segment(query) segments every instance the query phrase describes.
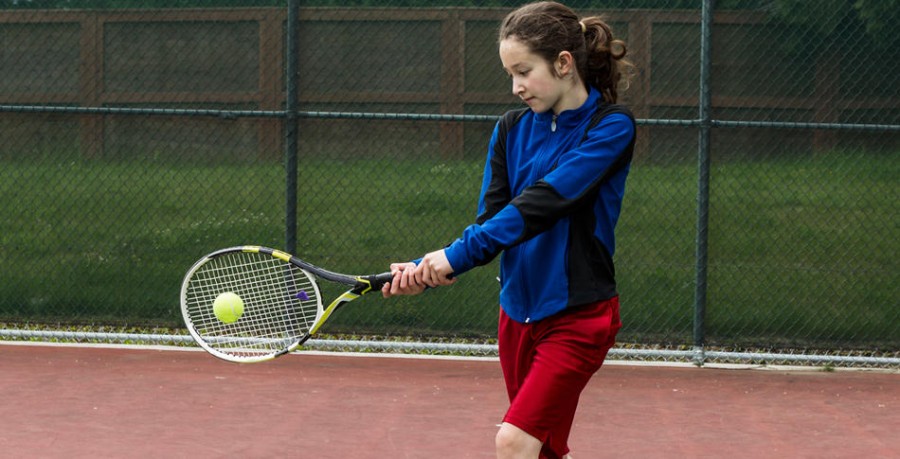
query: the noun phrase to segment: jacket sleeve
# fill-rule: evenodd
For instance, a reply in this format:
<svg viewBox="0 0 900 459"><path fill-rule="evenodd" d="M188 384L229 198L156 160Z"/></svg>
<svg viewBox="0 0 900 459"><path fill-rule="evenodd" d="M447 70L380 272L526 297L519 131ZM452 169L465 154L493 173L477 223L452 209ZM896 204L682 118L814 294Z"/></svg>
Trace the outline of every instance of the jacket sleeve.
<svg viewBox="0 0 900 459"><path fill-rule="evenodd" d="M505 138L499 138L506 134L501 132L500 123L498 123L494 130L489 146L489 154L484 169L482 185L479 201L476 223L480 225L495 215L511 201L510 185L507 171Z"/></svg>
<svg viewBox="0 0 900 459"><path fill-rule="evenodd" d="M608 172L627 160L626 155L635 134L634 122L625 114L610 114L588 132L583 142L576 148L562 154L553 170L493 213L488 212L487 197L491 188L487 174L489 168L493 177L494 158L488 162L479 206L480 214L479 221L465 229L461 237L446 248L446 254L456 276L475 267L488 263L503 250L527 240L548 229L561 219L570 214L580 206L593 201Z"/></svg>

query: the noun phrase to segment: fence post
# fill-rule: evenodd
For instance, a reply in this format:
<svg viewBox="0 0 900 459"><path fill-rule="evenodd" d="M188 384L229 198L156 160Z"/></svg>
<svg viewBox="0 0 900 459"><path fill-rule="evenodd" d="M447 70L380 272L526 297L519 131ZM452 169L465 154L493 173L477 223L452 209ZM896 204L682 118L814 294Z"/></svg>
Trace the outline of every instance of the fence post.
<svg viewBox="0 0 900 459"><path fill-rule="evenodd" d="M652 118L651 97L652 41L653 18L647 14L640 14L632 18L628 24L628 33L629 51L633 48L633 58L637 67L637 74L629 88L628 94L630 99L628 103L634 114L639 118ZM637 130L637 138L635 148L635 157L642 157L650 154L652 129L648 126L638 125Z"/></svg>
<svg viewBox="0 0 900 459"><path fill-rule="evenodd" d="M80 17L81 34L80 39L80 47L79 104L83 107L99 107L103 105L101 99L104 89L103 60L103 46L102 23L97 12L88 12ZM104 128L105 120L103 115L84 115L79 117L81 126L80 131L81 154L89 158L98 158L104 155L105 145Z"/></svg>
<svg viewBox="0 0 900 459"><path fill-rule="evenodd" d="M441 21L441 51L442 55L440 110L441 114L463 114L465 109L462 96L464 89L464 64L465 22L456 10L451 10ZM441 122L440 127L440 153L444 159L461 158L464 152L464 145L463 124L455 122Z"/></svg>
<svg viewBox="0 0 900 459"><path fill-rule="evenodd" d="M267 11L258 22L259 26L259 77L260 109L275 111L282 109L282 102L284 83L285 55L285 17L286 11L279 10L276 12ZM278 157L278 152L282 150L283 134L280 129L283 123L280 118L258 120L258 158L271 160Z"/></svg>
<svg viewBox="0 0 900 459"><path fill-rule="evenodd" d="M814 123L840 123L840 115L837 103L840 93L841 54L833 50L818 51L815 64L814 111ZM813 130L813 152L822 153L834 149L837 143L837 130Z"/></svg>
<svg viewBox="0 0 900 459"><path fill-rule="evenodd" d="M284 120L285 144L286 201L285 210L285 250L291 253L296 253L297 227L297 220L298 154L298 136L297 115L298 93L297 85L299 25L299 0L288 0L287 24L286 28L287 36L285 48L287 57L286 62L286 112Z"/></svg>
<svg viewBox="0 0 900 459"><path fill-rule="evenodd" d="M711 119L710 111L711 105L711 44L714 0L704 0L702 7L700 63L699 119L698 154L698 183L696 237L696 255L694 317L694 363L698 365L704 364L705 322L707 291L709 198L710 139Z"/></svg>

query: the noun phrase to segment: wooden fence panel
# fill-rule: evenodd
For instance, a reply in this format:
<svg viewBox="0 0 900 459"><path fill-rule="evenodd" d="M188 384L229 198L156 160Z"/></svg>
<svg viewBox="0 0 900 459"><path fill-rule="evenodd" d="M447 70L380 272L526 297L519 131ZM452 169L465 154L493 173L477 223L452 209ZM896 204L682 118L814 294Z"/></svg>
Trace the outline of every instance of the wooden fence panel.
<svg viewBox="0 0 900 459"><path fill-rule="evenodd" d="M106 11L4 11L0 18L0 69L0 103L6 104L246 109L281 110L285 104L284 56L286 11L275 8L114 10ZM452 114L498 113L517 105L496 58L496 27L507 9L302 8L299 106L319 110L362 109ZM802 62L779 65L777 59L790 59L769 45L777 36L761 43L757 29L768 27L764 15L721 11L715 17L713 116L746 116L763 112L765 119L830 123L841 121L846 111L900 110L898 97L858 96L841 98L842 58L827 50ZM695 11L614 10L601 12L626 41L639 71L623 98L639 118L695 118L698 89L699 14ZM107 157L110 144L130 144L126 134L110 127L106 116L80 116L80 148L85 157ZM469 128L481 138L490 127L445 122L436 127L433 142L443 157L461 157L465 152ZM280 119L247 120L239 132L252 132L257 157L278 158L281 147ZM773 60L774 84L765 86L753 81L761 53ZM812 141L817 149L834 148L835 132L816 132ZM641 127L640 152L652 148L651 129ZM233 130L219 120L209 120L218 129ZM385 123L368 123L379 128Z"/></svg>

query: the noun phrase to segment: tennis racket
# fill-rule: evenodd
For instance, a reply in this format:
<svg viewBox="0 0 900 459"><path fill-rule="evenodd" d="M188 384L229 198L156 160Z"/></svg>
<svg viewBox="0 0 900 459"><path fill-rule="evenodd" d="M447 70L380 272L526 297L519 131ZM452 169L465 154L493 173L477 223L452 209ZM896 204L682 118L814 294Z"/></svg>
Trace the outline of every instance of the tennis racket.
<svg viewBox="0 0 900 459"><path fill-rule="evenodd" d="M313 265L285 252L260 246L238 246L215 251L198 260L187 272L181 288L181 309L186 326L197 343L212 355L232 362L247 363L266 361L294 351L315 334L337 308L372 291L377 291L393 278L389 272L373 275L355 276L331 272ZM351 287L324 307L318 282L322 279ZM221 305L216 303L226 296L230 300L228 314L223 321Z"/></svg>

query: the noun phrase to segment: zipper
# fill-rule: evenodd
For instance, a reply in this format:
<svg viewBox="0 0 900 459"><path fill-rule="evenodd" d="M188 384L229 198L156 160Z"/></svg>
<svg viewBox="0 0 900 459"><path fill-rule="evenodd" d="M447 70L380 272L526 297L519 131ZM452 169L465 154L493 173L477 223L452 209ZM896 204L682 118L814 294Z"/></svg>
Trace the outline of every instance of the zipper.
<svg viewBox="0 0 900 459"><path fill-rule="evenodd" d="M530 174L530 183L534 183L537 177L542 176L547 173L548 160L547 156L552 156L556 151L557 146L556 143L557 139L552 135L547 138L539 151L535 154L535 166ZM551 129L551 133L555 133L558 127L557 120L559 115L553 113L550 125Z"/></svg>
<svg viewBox="0 0 900 459"><path fill-rule="evenodd" d="M534 183L537 177L542 176L546 174L548 150L553 154L556 150L556 141L555 136L546 139L546 141L535 155L535 160L529 175L529 183ZM520 281L524 283L524 300L526 304L532 305L532 293L529 288L532 284L528 270L524 270L519 277ZM534 240L528 240L521 243L516 250L520 251L517 255L521 257L528 253L528 249ZM557 114L553 114L550 125L552 134L557 131ZM531 323L531 316L534 312L530 306L526 311L525 324Z"/></svg>

